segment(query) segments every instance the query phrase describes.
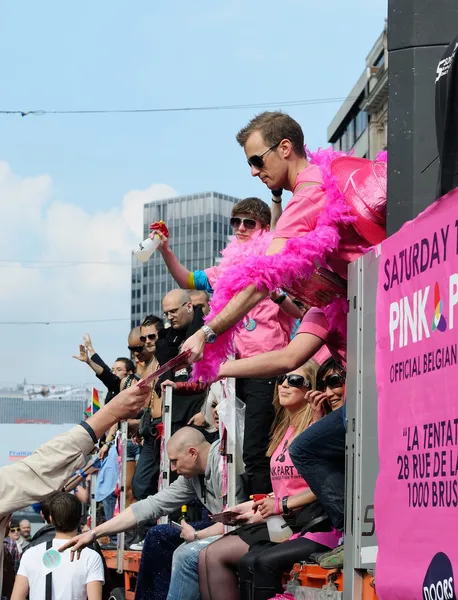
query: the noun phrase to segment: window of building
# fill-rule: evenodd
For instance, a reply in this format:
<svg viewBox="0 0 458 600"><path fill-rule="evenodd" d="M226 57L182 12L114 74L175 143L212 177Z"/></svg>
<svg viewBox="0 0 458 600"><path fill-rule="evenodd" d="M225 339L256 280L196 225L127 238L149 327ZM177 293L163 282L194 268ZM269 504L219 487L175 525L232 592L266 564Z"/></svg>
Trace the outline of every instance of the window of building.
<svg viewBox="0 0 458 600"><path fill-rule="evenodd" d="M145 283L143 286L143 295L145 295L146 297L147 293L147 286Z"/></svg>
<svg viewBox="0 0 458 600"><path fill-rule="evenodd" d="M135 299L135 290L132 290L132 293L131 298L134 299Z"/></svg>
<svg viewBox="0 0 458 600"><path fill-rule="evenodd" d="M373 67L383 67L385 63L385 55L383 50L381 53L374 63Z"/></svg>
<svg viewBox="0 0 458 600"><path fill-rule="evenodd" d="M145 316L147 312L147 303L145 302L143 302L143 312Z"/></svg>
<svg viewBox="0 0 458 600"><path fill-rule="evenodd" d="M140 304L137 304L135 309L135 313L138 314L141 312L140 307L141 309Z"/></svg>
<svg viewBox="0 0 458 600"><path fill-rule="evenodd" d="M363 111L359 111L355 118L356 132L356 139L358 139L366 129L368 125L368 117L367 112Z"/></svg>

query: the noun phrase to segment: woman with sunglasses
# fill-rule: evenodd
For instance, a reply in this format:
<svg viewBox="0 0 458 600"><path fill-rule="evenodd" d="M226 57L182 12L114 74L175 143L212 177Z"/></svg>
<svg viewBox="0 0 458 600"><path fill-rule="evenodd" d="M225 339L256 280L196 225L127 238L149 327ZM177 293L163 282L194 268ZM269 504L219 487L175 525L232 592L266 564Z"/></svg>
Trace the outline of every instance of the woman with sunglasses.
<svg viewBox="0 0 458 600"><path fill-rule="evenodd" d="M294 467L289 457L289 447L292 441L312 423L311 409L307 399L315 387L316 362L310 360L306 365L278 378L275 399L276 418L272 430L271 441L267 453L270 458L270 465L273 493L262 500L241 504L230 510L240 513L238 521L247 523L204 549L199 556L199 585L202 600L247 600L253 598L270 598L281 589L281 571L260 584L262 588L253 587L251 563L254 557L260 555L271 548L278 548L277 564L290 563L289 555L283 551L285 544L271 544L265 519L276 514L282 514L293 531L299 532L313 521L322 529L330 529L329 523L314 495ZM322 552L329 550L328 546L309 538L300 538L293 542L289 552L306 556L313 552Z"/></svg>
<svg viewBox="0 0 458 600"><path fill-rule="evenodd" d="M346 426L345 403L311 427L305 430L291 445L290 454L294 465L313 491L323 506L335 529L343 532L344 520L345 476L344 463ZM274 376L296 368L312 357L325 345L338 365L346 366L346 340L343 335L331 329L328 319L323 311L317 308L311 308L305 315L294 339L283 349L265 353L245 359L225 362L220 368L219 377L247 377Z"/></svg>
<svg viewBox="0 0 458 600"><path fill-rule="evenodd" d="M162 243L158 250L162 255L170 272L181 288L204 290L211 294L219 279L230 269L242 263L248 258L263 252L270 242L271 212L267 204L258 198L246 198L233 206L230 221L234 236L222 253L223 258L219 264L206 269L191 272L181 264L171 250L167 238L161 235ZM275 380L261 373L255 378L242 378L237 383L237 396L246 404L245 423L245 439L243 457L246 468L244 479L246 499L254 493L266 493L271 491L269 471L269 463L266 453L269 442L269 432L274 418L273 401ZM280 349L288 344L294 320L300 317L300 311L282 291L276 291L248 313L235 334L235 348L238 358L248 358L261 352Z"/></svg>

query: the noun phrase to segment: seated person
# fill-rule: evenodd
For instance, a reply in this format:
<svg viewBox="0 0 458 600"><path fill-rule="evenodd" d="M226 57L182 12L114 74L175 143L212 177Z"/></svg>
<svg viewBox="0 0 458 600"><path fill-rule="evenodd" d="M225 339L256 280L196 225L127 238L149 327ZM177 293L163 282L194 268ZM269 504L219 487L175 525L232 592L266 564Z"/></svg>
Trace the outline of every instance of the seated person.
<svg viewBox="0 0 458 600"><path fill-rule="evenodd" d="M241 600L268 600L283 591L282 579L285 572L289 572L293 567L294 563L307 560L314 553L328 550L337 546L341 534L335 530L325 532L321 527L311 529L306 533L292 538L282 544L267 543L254 549L243 556L239 564L241 595ZM312 412L312 424L317 422L327 414L341 407L344 401L344 392L343 381L344 373L334 360L331 358L319 368L317 375L317 390L308 392L307 396ZM309 430L313 432L312 425Z"/></svg>
<svg viewBox="0 0 458 600"><path fill-rule="evenodd" d="M345 475L344 466L346 423L345 405L327 415L316 424L299 435L290 447L290 455L294 465L319 500L335 529L342 532L344 524ZM336 331L330 331L329 323L323 311L313 307L305 315L294 339L282 350L266 353L246 359L227 362L220 367L220 377L252 377L277 375L294 369L313 356L325 345L337 363L346 368L346 339Z"/></svg>
<svg viewBox="0 0 458 600"><path fill-rule="evenodd" d="M283 513L287 523L294 532L307 531L313 522L317 531L329 531L331 527L327 517L308 486L293 466L289 456L289 445L298 435L309 427L312 422L312 411L308 399L315 388L315 377L317 365L314 361L309 361L305 366L278 378L276 405L276 419L272 431L269 454L273 494L254 503L250 502L237 506L233 510L240 513L239 521L248 521L249 525L244 525L208 546L199 556L199 586L202 600L235 600L240 597L246 599L251 598L253 581L242 568L244 557L249 554L260 552L265 548L276 548L280 545L271 543L265 519L271 516ZM329 547L312 538L301 537L295 541L295 546L300 549L304 556L314 552L325 552ZM274 595L277 587L271 576L268 587L268 594L262 597L269 598ZM240 562L239 577L236 570ZM239 578L242 595L239 595Z"/></svg>
<svg viewBox="0 0 458 600"><path fill-rule="evenodd" d="M178 477L170 486L151 496L130 506L109 521L99 525L91 531L75 537L62 549L72 547L72 554L92 543L96 538L122 532L138 524L167 515L197 499L212 513L222 512L224 500L221 496L223 468L218 441L210 445L201 432L191 427L182 427L170 439L167 446L167 451L170 460L171 470L178 473ZM174 590L173 600L186 600L198 597L197 564L197 557L202 548L223 532L222 523L216 523L201 531L196 531L188 526L181 534L189 543L183 549L190 560L194 560L194 578L187 577L185 587L179 579L189 574L179 570L173 571L170 589L181 590L184 595L180 597ZM158 530L160 525L153 529ZM141 567L149 569L146 565Z"/></svg>

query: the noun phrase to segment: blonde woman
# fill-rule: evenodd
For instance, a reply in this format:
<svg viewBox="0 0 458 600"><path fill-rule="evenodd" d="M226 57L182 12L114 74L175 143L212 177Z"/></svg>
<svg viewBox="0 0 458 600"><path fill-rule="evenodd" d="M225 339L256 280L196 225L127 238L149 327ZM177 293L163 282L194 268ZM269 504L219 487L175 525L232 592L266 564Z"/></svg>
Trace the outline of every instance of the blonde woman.
<svg viewBox="0 0 458 600"><path fill-rule="evenodd" d="M230 600L252 598L253 584L249 568L244 570L245 558L266 549L279 546L270 542L265 519L276 514L282 514L294 532L307 531L311 524L322 530L330 529L329 523L316 498L295 468L289 456L289 447L293 440L312 423L313 416L308 399L316 388L316 374L318 365L313 359L300 368L278 378L274 403L276 414L268 450L273 494L258 502L247 502L232 509L239 513L239 520L246 524L210 545L199 554L199 586L202 600ZM287 544L301 545L306 553L326 551L330 548L310 539L301 538ZM276 594L271 586L269 590L265 590L263 598L269 598Z"/></svg>

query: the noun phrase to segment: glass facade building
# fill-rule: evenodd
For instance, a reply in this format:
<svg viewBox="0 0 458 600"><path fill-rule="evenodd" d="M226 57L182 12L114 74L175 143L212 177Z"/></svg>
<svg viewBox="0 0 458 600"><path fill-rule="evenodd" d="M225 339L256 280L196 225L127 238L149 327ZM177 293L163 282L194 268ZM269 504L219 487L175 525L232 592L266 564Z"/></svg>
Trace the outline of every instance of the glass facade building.
<svg viewBox="0 0 458 600"><path fill-rule="evenodd" d="M215 264L231 233L230 218L232 207L240 199L215 192L208 192L197 194L180 196L151 202L144 206L144 239L149 235L149 225L155 221L163 220L169 229L171 248L180 262L191 271L207 268ZM142 263L132 254L131 322L132 327L138 326L147 314L162 316L162 299L168 291L178 286L169 273L161 255L156 251L147 263Z"/></svg>

